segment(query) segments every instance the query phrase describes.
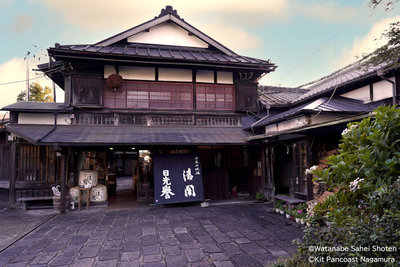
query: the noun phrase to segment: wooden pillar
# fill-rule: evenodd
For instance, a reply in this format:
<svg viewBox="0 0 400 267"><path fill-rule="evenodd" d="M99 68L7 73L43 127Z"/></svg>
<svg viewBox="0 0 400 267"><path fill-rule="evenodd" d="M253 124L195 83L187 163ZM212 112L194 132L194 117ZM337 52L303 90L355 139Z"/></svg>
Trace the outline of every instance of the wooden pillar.
<svg viewBox="0 0 400 267"><path fill-rule="evenodd" d="M10 155L11 161L11 169L9 183L9 204L14 205L16 202L16 193L15 188L16 178L17 168L16 170L17 164L17 158L16 160L17 154L16 147L16 143L12 142L14 143L11 143L11 151Z"/></svg>
<svg viewBox="0 0 400 267"><path fill-rule="evenodd" d="M62 151L61 158L60 175L61 175L60 179L61 189L60 187L61 195L61 207L60 209L61 213L65 212L66 191L66 170L67 158L66 151Z"/></svg>

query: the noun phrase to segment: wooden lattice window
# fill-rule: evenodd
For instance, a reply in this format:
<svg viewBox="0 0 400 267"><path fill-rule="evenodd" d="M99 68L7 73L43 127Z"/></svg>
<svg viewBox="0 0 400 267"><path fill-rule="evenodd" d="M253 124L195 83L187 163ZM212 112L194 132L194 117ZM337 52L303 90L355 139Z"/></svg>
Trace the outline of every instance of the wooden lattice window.
<svg viewBox="0 0 400 267"><path fill-rule="evenodd" d="M121 87L115 92L111 90L105 90L104 97L104 107L111 108L124 108L147 109L147 108L154 109L193 109L193 88L192 84L182 83L166 83L144 82L125 81Z"/></svg>
<svg viewBox="0 0 400 267"><path fill-rule="evenodd" d="M208 85L198 84L196 88L196 105L197 109L204 110L234 110L235 106L234 87L227 85Z"/></svg>

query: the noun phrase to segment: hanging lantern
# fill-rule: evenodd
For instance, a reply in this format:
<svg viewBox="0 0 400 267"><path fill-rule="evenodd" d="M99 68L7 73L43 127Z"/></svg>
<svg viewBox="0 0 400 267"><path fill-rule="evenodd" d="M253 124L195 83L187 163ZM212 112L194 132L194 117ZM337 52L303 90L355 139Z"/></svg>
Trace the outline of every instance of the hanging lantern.
<svg viewBox="0 0 400 267"><path fill-rule="evenodd" d="M123 79L121 75L117 74L110 74L107 79L106 82L108 87L112 88L114 91L115 93L119 87L121 87Z"/></svg>

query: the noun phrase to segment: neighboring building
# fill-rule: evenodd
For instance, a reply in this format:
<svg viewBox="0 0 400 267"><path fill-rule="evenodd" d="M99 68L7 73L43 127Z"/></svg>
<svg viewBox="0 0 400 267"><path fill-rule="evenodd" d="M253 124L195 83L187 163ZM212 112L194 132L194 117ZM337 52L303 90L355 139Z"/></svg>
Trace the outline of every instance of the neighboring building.
<svg viewBox="0 0 400 267"><path fill-rule="evenodd" d="M11 121L7 126L10 143L9 160L6 164L10 169L11 175L1 177L2 193L9 192L9 201L14 204L17 198L51 194L50 186L61 183L63 199L69 187L76 185L79 173L82 169L96 169L99 173L99 179L106 183L110 175L137 175L137 189L138 199L150 199L153 188L152 159L154 155L195 152L199 154L203 173L205 197L215 199L229 198L230 187L237 186L239 192L255 194L261 186L261 151L259 146L250 144L245 140L250 134L242 129L254 121L247 117L247 112L258 112L257 81L263 75L275 70L276 66L268 60L257 59L238 55L183 20L172 7L167 6L158 16L151 20L95 44L79 45L57 45L48 49L50 60L48 64L39 65L39 70L43 72L65 91L65 103L49 103L19 102L2 108L10 112Z"/></svg>
<svg viewBox="0 0 400 267"><path fill-rule="evenodd" d="M311 176L305 174L305 170L313 165L323 165L325 157L336 152L343 131L349 122L360 120L368 116L378 105L398 103L400 88L399 82L400 76L397 70L385 68L378 66L365 71L356 64L352 64L328 76L322 78L316 82L309 83L305 88L304 93L298 94L301 89L285 88L263 88L260 98L266 109L270 110L269 114L247 128L258 135L248 137L248 141L264 145L263 176L265 196L269 199L278 194L288 194L292 197L308 200L312 199L318 188L313 187ZM385 76L380 75L381 69L385 70ZM279 110L278 115L275 110Z"/></svg>

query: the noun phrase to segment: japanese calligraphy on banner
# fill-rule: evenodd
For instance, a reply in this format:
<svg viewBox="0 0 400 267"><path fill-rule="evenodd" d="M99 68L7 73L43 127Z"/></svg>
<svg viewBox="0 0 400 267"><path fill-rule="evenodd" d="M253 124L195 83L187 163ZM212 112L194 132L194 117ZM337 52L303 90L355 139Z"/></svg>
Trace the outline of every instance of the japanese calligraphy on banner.
<svg viewBox="0 0 400 267"><path fill-rule="evenodd" d="M202 174L200 160L198 154L165 154L161 155L154 155L154 204L168 204L186 202L204 201L204 196Z"/></svg>

